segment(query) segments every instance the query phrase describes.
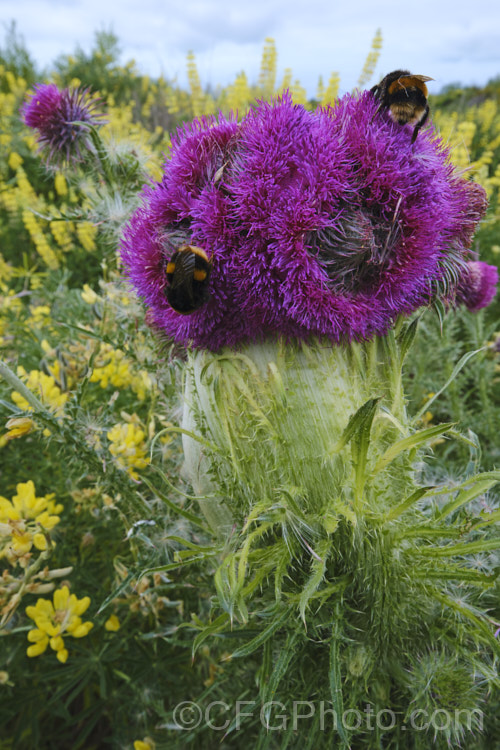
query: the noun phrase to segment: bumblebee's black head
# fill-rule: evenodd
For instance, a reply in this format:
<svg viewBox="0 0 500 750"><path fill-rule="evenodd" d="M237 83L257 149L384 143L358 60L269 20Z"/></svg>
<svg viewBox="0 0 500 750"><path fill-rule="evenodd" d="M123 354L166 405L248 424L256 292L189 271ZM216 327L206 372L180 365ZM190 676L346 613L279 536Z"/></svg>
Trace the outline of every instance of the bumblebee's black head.
<svg viewBox="0 0 500 750"><path fill-rule="evenodd" d="M410 72L406 70L397 70L390 73L382 79L380 83L371 88L371 92L378 98L382 99L388 90L391 84L403 77L410 76Z"/></svg>
<svg viewBox="0 0 500 750"><path fill-rule="evenodd" d="M427 76L417 74L413 74L406 70L396 70L384 77L380 83L371 89L371 93L380 101L383 106L389 106L393 103L405 99L413 99L425 104L427 99L428 91L425 82L433 79Z"/></svg>

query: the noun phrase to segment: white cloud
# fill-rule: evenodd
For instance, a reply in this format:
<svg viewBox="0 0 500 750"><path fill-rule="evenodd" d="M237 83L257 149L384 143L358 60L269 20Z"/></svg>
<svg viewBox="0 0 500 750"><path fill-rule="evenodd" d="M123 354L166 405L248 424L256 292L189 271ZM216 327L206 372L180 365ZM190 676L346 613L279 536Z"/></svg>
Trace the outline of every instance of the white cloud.
<svg viewBox="0 0 500 750"><path fill-rule="evenodd" d="M413 6L390 0L354 0L340 3L333 0L254 0L243 4L233 0L188 0L172 2L165 0L123 0L117 4L93 0L1 0L4 20L15 19L33 57L43 65L49 65L60 53L71 53L78 44L87 51L92 48L95 30L113 30L119 38L123 51L123 61L134 58L141 69L153 75L165 74L185 84L186 52L194 50L203 84L227 85L243 68L252 82L257 79L264 40L268 35L275 39L278 52L278 79L288 67L313 96L320 74L326 81L333 70L340 72L342 90L349 90L355 85L376 29L382 28L384 43L375 78L401 66L436 78L435 89L452 81L483 83L500 72L500 3L492 0L475 0L474 10L453 0L421 0Z"/></svg>

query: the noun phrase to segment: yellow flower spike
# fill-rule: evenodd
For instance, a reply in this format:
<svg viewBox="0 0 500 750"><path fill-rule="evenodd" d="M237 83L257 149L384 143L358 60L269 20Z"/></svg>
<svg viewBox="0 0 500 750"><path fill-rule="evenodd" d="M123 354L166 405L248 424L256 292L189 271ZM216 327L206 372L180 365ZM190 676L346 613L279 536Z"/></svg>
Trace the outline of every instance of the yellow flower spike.
<svg viewBox="0 0 500 750"><path fill-rule="evenodd" d="M83 289L81 296L84 302L88 304L94 304L99 298L95 291L94 292L88 284L84 284Z"/></svg>
<svg viewBox="0 0 500 750"><path fill-rule="evenodd" d="M64 649L64 641L63 639L60 635L50 638L50 647L55 651L59 651L63 649Z"/></svg>
<svg viewBox="0 0 500 750"><path fill-rule="evenodd" d="M47 511L51 514L60 514L63 510L64 506L60 503L56 504L53 499L55 497L55 493L50 493L44 497L47 504Z"/></svg>
<svg viewBox="0 0 500 750"><path fill-rule="evenodd" d="M40 371L34 370L27 374L23 367L19 367L17 372L18 376L25 380L27 388L39 395L43 404L47 406L58 416L62 415L63 408L68 398L68 394L62 392L56 384L54 378ZM21 409L28 411L33 409L24 398L17 391L13 391L10 396L14 402Z"/></svg>
<svg viewBox="0 0 500 750"><path fill-rule="evenodd" d="M43 599L39 599L35 605L30 605L26 607L25 611L28 617L34 620L41 614L42 610L47 609L47 605L50 605L50 608L52 608L52 603L48 601Z"/></svg>
<svg viewBox="0 0 500 750"><path fill-rule="evenodd" d="M68 189L65 177L62 173L58 172L55 176L54 181L54 186L56 191L59 196L63 196L67 194Z"/></svg>
<svg viewBox="0 0 500 750"><path fill-rule="evenodd" d="M68 659L68 652L64 645L63 633L78 638L84 637L94 627L92 622L82 623L79 615L87 609L90 603L90 597L85 597L80 600L74 594L70 594L67 585L53 592L53 602L43 599L38 599L35 606L26 607L26 615L34 620L38 630L29 632L34 634L28 638L31 640L45 638L50 639L50 646L56 653L58 660L63 663ZM39 655L33 650L32 655ZM37 632L43 635L33 635Z"/></svg>
<svg viewBox="0 0 500 750"><path fill-rule="evenodd" d="M36 616L35 623L39 629L44 631L48 636L53 637L59 635L61 631L61 625L54 625L52 621L47 617L42 614Z"/></svg>
<svg viewBox="0 0 500 750"><path fill-rule="evenodd" d="M155 743L149 738L144 738L144 740L135 740L133 744L134 750L155 750Z"/></svg>
<svg viewBox="0 0 500 750"><path fill-rule="evenodd" d="M67 649L58 650L56 656L59 661L64 664L67 660L69 654L68 653Z"/></svg>
<svg viewBox="0 0 500 750"><path fill-rule="evenodd" d="M35 548L41 551L45 551L48 547L47 539L44 534L40 533L33 534L33 544Z"/></svg>
<svg viewBox="0 0 500 750"><path fill-rule="evenodd" d="M40 345L45 354L52 356L54 356L55 352L55 350L46 339L43 339Z"/></svg>
<svg viewBox="0 0 500 750"><path fill-rule="evenodd" d="M76 638L80 638L85 637L94 626L94 624L89 621L79 624L77 627L71 630L68 627L68 632L70 632L72 636Z"/></svg>
<svg viewBox="0 0 500 750"><path fill-rule="evenodd" d="M76 595L72 595L74 598L74 605L75 611L77 615L81 615L87 610L90 605L91 601L90 597L87 596L77 601Z"/></svg>
<svg viewBox="0 0 500 750"><path fill-rule="evenodd" d="M19 154L15 152L11 152L8 159L8 165L13 171L17 171L17 170L21 165L23 163L23 159Z"/></svg>
<svg viewBox="0 0 500 750"><path fill-rule="evenodd" d="M48 644L48 638L46 633L38 628L34 628L29 631L27 635L28 641L32 643L38 643L47 640L47 646Z"/></svg>
<svg viewBox="0 0 500 750"><path fill-rule="evenodd" d="M7 441L21 437L29 433L35 428L35 424L33 420L27 417L10 418L7 422L6 425L8 431L5 436Z"/></svg>
<svg viewBox="0 0 500 750"><path fill-rule="evenodd" d="M61 610L65 609L68 603L70 597L69 590L68 586L63 586L62 588L58 589L54 592L53 599L54 606L56 610Z"/></svg>
<svg viewBox="0 0 500 750"><path fill-rule="evenodd" d="M49 644L49 638L44 632L38 629L33 629L28 632L27 637L29 642L33 644L27 648L27 653L28 657L33 657L38 656L45 652Z"/></svg>
<svg viewBox="0 0 500 750"><path fill-rule="evenodd" d="M118 465L122 468L126 469L133 478L137 478L137 474L132 470L135 468L144 468L149 464L149 459L146 455L146 450L144 442L145 436L145 432L133 422L117 423L108 431L107 436L111 444L109 449L111 454L115 457Z"/></svg>
<svg viewBox="0 0 500 750"><path fill-rule="evenodd" d="M97 227L89 222L79 222L76 226L76 231L77 237L80 243L87 252L93 252L96 248L95 238L97 234Z"/></svg>
<svg viewBox="0 0 500 750"><path fill-rule="evenodd" d="M105 629L111 632L115 632L119 630L121 626L120 622L118 618L115 614L112 614L104 624Z"/></svg>
<svg viewBox="0 0 500 750"><path fill-rule="evenodd" d="M59 516L55 515L50 515L46 510L40 514L36 516L35 521L46 530L49 531L53 529L60 521Z"/></svg>
<svg viewBox="0 0 500 750"><path fill-rule="evenodd" d="M19 520L20 516L19 513L8 499L0 496L0 520L4 521L15 520Z"/></svg>
<svg viewBox="0 0 500 750"><path fill-rule="evenodd" d="M32 479L25 483L18 483L16 487L18 493L12 497L12 501L15 508L24 519L33 519L44 510L46 503L45 498L37 498L35 495L35 487Z"/></svg>
<svg viewBox="0 0 500 750"><path fill-rule="evenodd" d="M12 533L12 537L11 548L16 556L21 556L25 554L30 551L33 543L33 539L31 533L28 531L14 529Z"/></svg>
<svg viewBox="0 0 500 750"><path fill-rule="evenodd" d="M61 520L57 514L62 511L63 506L54 502L54 493L43 497L36 497L34 483L30 480L25 483L17 483L17 493L10 502L7 498L0 496L0 535L11 539L3 547L2 553L13 566L19 562L24 567L29 559L21 559L29 553L33 546L40 551L48 549L48 541L43 531L49 531Z"/></svg>
<svg viewBox="0 0 500 750"><path fill-rule="evenodd" d="M30 321L35 325L46 324L47 319L50 315L51 310L48 305L38 305L30 307L31 317Z"/></svg>

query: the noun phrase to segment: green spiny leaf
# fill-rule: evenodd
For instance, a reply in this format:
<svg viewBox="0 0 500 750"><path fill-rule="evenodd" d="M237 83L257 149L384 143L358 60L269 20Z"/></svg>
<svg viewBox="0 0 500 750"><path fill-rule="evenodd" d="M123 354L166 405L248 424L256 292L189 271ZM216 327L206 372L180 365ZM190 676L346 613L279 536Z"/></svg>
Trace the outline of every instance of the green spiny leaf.
<svg viewBox="0 0 500 750"><path fill-rule="evenodd" d="M484 351L487 348L484 346L476 350L468 352L462 357L454 368L451 375L443 386L430 398L413 418L413 422L416 423L429 408L432 403L437 399L456 378L458 374L471 358Z"/></svg>
<svg viewBox="0 0 500 750"><path fill-rule="evenodd" d="M406 356L415 338L420 318L418 316L406 326L396 339L399 345L400 355L400 365L402 366Z"/></svg>
<svg viewBox="0 0 500 750"><path fill-rule="evenodd" d="M497 479L479 481L471 488L462 490L454 499L448 503L438 512L437 517L439 519L445 518L461 506L469 502L485 492L498 483Z"/></svg>
<svg viewBox="0 0 500 750"><path fill-rule="evenodd" d="M455 423L445 423L420 430L409 436L398 441L388 448L376 464L372 473L376 474L381 471L400 454L404 451L408 451L416 448L434 438L448 431Z"/></svg>
<svg viewBox="0 0 500 750"><path fill-rule="evenodd" d="M286 623L291 614L288 609L285 609L280 612L277 615L265 629L254 638L244 645L234 651L229 658L239 658L248 656L253 653L269 639L273 636L274 633Z"/></svg>
<svg viewBox="0 0 500 750"><path fill-rule="evenodd" d="M308 603L312 595L315 593L324 577L328 556L328 552L331 546L330 538L321 541L318 546L317 557L313 558L311 566L313 571L311 575L308 579L301 593L299 603L299 611L302 619L306 624L305 611Z"/></svg>
<svg viewBox="0 0 500 750"><path fill-rule="evenodd" d="M195 638L193 642L192 651L193 658L198 649L205 640L212 635L226 628L230 621L230 618L227 612L224 612L214 620L211 624L204 626L202 631Z"/></svg>
<svg viewBox="0 0 500 750"><path fill-rule="evenodd" d="M332 638L330 642L329 677L330 693L335 715L337 718L337 730L340 736L342 743L341 748L349 748L349 742L341 718L344 712L340 662L340 640L339 636L340 626L338 620L333 623L332 634ZM340 617L338 606L336 614Z"/></svg>
<svg viewBox="0 0 500 750"><path fill-rule="evenodd" d="M385 514L382 520L383 523L393 520L404 513L423 497L431 493L434 488L430 485L425 487L419 488Z"/></svg>
<svg viewBox="0 0 500 750"><path fill-rule="evenodd" d="M364 425L368 424L370 429L378 402L380 401L380 397L366 401L351 417L340 439L331 451L330 455L338 453L351 441L354 435L362 431Z"/></svg>
<svg viewBox="0 0 500 750"><path fill-rule="evenodd" d="M443 557L474 554L479 553L496 550L500 549L500 538L486 539L478 540L473 542L451 545L435 547L421 547L413 551L421 555L433 557Z"/></svg>

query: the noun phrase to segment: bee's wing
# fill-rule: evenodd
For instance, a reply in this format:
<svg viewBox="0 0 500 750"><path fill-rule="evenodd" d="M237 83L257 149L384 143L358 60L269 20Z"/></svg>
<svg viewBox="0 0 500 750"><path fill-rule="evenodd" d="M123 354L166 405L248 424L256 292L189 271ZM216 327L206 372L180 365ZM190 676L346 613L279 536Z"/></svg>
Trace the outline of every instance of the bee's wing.
<svg viewBox="0 0 500 750"><path fill-rule="evenodd" d="M415 78L423 82L431 81L436 80L432 78L427 76L421 75L413 75L410 77Z"/></svg>
<svg viewBox="0 0 500 750"><path fill-rule="evenodd" d="M187 282L191 283L195 267L195 254L189 251L185 251L178 254L175 263L175 271L171 283L171 288L175 289L186 284Z"/></svg>

